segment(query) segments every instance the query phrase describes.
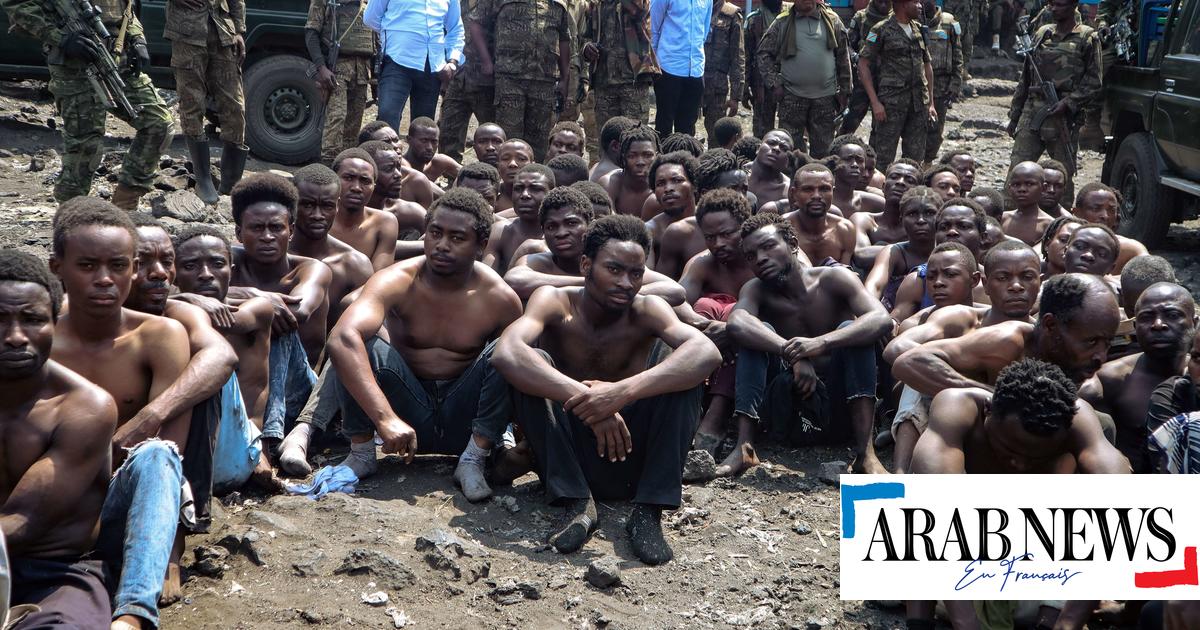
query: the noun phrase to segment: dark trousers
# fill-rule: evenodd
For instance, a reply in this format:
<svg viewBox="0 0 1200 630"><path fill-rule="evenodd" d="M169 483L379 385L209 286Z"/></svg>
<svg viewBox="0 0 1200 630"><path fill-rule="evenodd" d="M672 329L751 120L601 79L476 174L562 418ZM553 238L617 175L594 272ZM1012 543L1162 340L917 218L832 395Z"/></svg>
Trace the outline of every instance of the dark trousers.
<svg viewBox="0 0 1200 630"><path fill-rule="evenodd" d="M489 343L473 363L456 379L443 381L423 380L415 375L395 348L377 336L367 342L367 352L372 372L394 412L417 433L418 452L449 455L460 455L474 432L496 443L500 440L511 415L511 398L509 385L491 366L490 361L495 342ZM342 405L343 431L347 436L375 433L375 425L339 381L337 386Z"/></svg>
<svg viewBox="0 0 1200 630"><path fill-rule="evenodd" d="M104 584L106 569L100 560L69 559L59 560L43 559L11 558L11 605L34 604L42 609L25 617L16 627L22 630L49 628L107 628L111 623L111 601Z"/></svg>
<svg viewBox="0 0 1200 630"><path fill-rule="evenodd" d="M665 72L655 81L655 94L656 106L655 127L661 139L674 132L679 132L689 135L695 135L695 124L698 118L703 97L704 80L700 77L689 77L677 76Z"/></svg>
<svg viewBox="0 0 1200 630"><path fill-rule="evenodd" d="M874 398L877 384L875 345L840 347L830 352L828 359L817 363L818 387L806 400L794 396L792 373L780 356L743 348L738 352L735 393L735 413L763 422L773 440L785 440L797 445L841 443L853 435L848 420L848 402L865 397ZM839 328L847 326L851 322L844 322Z"/></svg>
<svg viewBox="0 0 1200 630"><path fill-rule="evenodd" d="M221 392L193 407L186 447L183 454L182 466L183 476L191 486L194 505L196 526L192 532L197 533L206 533L211 525L211 502L213 494L214 456L217 435L221 418Z"/></svg>
<svg viewBox="0 0 1200 630"><path fill-rule="evenodd" d="M441 86L441 82L436 72L432 72L427 60L424 71L401 66L385 56L380 73L378 91L378 119L384 121L403 137L407 133L400 130L400 122L405 107L411 97L412 103L411 118L425 117L434 118Z"/></svg>
<svg viewBox="0 0 1200 630"><path fill-rule="evenodd" d="M631 435L633 449L624 461L611 462L597 455L597 442L593 431L575 415L566 411L561 403L516 392L515 397L517 418L537 457L539 473L551 503L564 499L626 500L671 509L679 507L681 500L683 464L700 417L702 388L698 386L691 389L637 401L621 409L620 413Z"/></svg>

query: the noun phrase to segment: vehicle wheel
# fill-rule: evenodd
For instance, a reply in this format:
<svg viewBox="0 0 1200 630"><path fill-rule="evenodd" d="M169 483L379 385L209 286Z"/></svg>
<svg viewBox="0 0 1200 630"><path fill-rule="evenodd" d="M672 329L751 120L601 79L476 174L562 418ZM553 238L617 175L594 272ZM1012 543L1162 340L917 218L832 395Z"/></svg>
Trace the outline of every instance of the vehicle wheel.
<svg viewBox="0 0 1200 630"><path fill-rule="evenodd" d="M318 91L313 82L305 73L311 62L298 56L288 55L276 55L259 60L246 71L244 78L246 89L246 142L255 155L266 160L290 165L311 162L319 156L321 137L319 121L322 104Z"/></svg>
<svg viewBox="0 0 1200 630"><path fill-rule="evenodd" d="M1120 234L1138 240L1151 249L1158 247L1166 236L1173 217L1174 207L1172 190L1159 184L1160 172L1154 142L1148 133L1140 132L1128 136L1121 144L1113 161L1110 185L1120 191L1124 199L1120 212Z"/></svg>

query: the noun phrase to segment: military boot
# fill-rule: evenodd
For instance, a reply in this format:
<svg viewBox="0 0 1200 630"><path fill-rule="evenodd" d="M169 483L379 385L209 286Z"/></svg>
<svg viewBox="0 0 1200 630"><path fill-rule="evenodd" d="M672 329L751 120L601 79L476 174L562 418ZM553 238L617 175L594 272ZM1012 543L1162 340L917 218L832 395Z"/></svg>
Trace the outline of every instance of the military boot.
<svg viewBox="0 0 1200 630"><path fill-rule="evenodd" d="M186 142L192 165L192 171L196 179L195 194L207 205L215 204L220 199L212 179L209 145L207 139L186 137Z"/></svg>
<svg viewBox="0 0 1200 630"><path fill-rule="evenodd" d="M113 191L110 200L113 205L124 210L131 211L136 211L141 197L145 195L148 191L121 183L119 183Z"/></svg>
<svg viewBox="0 0 1200 630"><path fill-rule="evenodd" d="M219 193L227 196L241 178L243 173L248 152L248 148L242 147L230 142L224 142L222 146L222 152L220 170L220 182Z"/></svg>

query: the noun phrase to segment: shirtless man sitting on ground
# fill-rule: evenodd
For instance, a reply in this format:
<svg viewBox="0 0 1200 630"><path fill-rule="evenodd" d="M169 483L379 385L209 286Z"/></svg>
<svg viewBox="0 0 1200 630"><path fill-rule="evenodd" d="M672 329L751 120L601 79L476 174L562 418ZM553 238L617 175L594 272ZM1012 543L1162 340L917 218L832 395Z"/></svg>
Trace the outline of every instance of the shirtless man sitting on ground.
<svg viewBox="0 0 1200 630"><path fill-rule="evenodd" d="M1043 234L1054 218L1039 207L1044 186L1044 170L1035 162L1027 161L1016 164L1010 171L1006 189L1016 209L1004 212L1001 222L1004 231L1007 235L1017 238L1032 246L1039 243Z"/></svg>
<svg viewBox="0 0 1200 630"><path fill-rule="evenodd" d="M502 276L514 261L517 249L528 240L542 238L542 232L539 216L540 206L547 193L556 186L552 172L543 164L531 163L520 169L515 176L511 191L514 204L515 220L495 222L487 239L483 262Z"/></svg>
<svg viewBox="0 0 1200 630"><path fill-rule="evenodd" d="M440 131L436 123L428 117L417 117L410 122L407 139L408 149L404 155L405 160L415 169L423 173L430 182L437 182L443 175L449 180L454 180L461 165L449 156L437 152L440 139Z"/></svg>
<svg viewBox="0 0 1200 630"><path fill-rule="evenodd" d="M358 148L351 148L342 152L335 158L332 167L340 183L340 192L333 221L327 228L329 234L367 256L376 271L394 262L395 243L398 237L398 221L392 212L367 207L367 201L374 194L376 166L368 152Z"/></svg>
<svg viewBox="0 0 1200 630"><path fill-rule="evenodd" d="M405 150L398 133L383 121L375 120L365 124L360 131L358 139L360 145L369 141L381 141L393 147L400 158L400 163L399 167L402 179L401 198L406 201L417 203L423 207L427 207L438 197L442 194L442 190L428 179L422 172L413 168L404 160L403 155Z"/></svg>
<svg viewBox="0 0 1200 630"><path fill-rule="evenodd" d="M517 173L526 166L533 163L533 150L526 141L519 139L512 139L504 142L499 149L499 162L497 168L501 180L498 199L493 206L495 212L499 213L514 209L514 198L513 187Z"/></svg>
<svg viewBox="0 0 1200 630"><path fill-rule="evenodd" d="M402 235L415 233L419 234L424 224L425 208L420 203L403 199L404 178L401 159L394 146L382 141L371 140L363 143L357 147L367 152L376 166L376 179L373 191L366 203L366 207L388 212L395 216L398 226L398 234Z"/></svg>
<svg viewBox="0 0 1200 630"><path fill-rule="evenodd" d="M758 214L742 224L742 250L753 265L756 276L742 287L736 306L729 317L728 332L740 348L737 363L735 414L758 420L767 415L773 433L788 432L798 441L809 443L851 439L855 456L851 468L853 472L886 473L874 452L872 430L874 418L876 379L875 343L892 329L892 322L878 301L865 290L857 277L848 269L836 267L809 267L801 258L798 239L787 221L773 214ZM786 394L769 398L785 398L791 403L784 410L763 405L769 391L786 390ZM795 426L783 426L785 417L794 420L800 407L811 421ZM814 396L818 388L828 387L828 396Z"/></svg>
<svg viewBox="0 0 1200 630"><path fill-rule="evenodd" d="M1083 384L1080 390L1080 397L1092 404L1096 409L1111 414L1116 425L1117 436L1116 445L1129 459L1135 473L1152 473L1146 448L1149 435L1146 421L1151 395L1159 384L1168 379L1185 373L1189 354L1196 331L1196 312L1194 300L1186 288L1170 283L1158 283L1148 288L1135 303L1134 323L1137 341L1143 351L1104 364L1093 378Z"/></svg>
<svg viewBox="0 0 1200 630"><path fill-rule="evenodd" d="M862 179L862 175L866 167L866 152L864 148L865 142L854 136L849 135L836 137L830 145L830 156L825 162L834 172L834 189L833 206L838 209L843 217L848 218L859 212L882 212L885 203L883 197L876 194L858 190L857 186Z"/></svg>
<svg viewBox="0 0 1200 630"><path fill-rule="evenodd" d="M377 471L375 435L381 436L384 453L397 453L409 464L418 452L460 455L454 478L470 501L479 501L492 495L483 471L490 451L498 445L508 420L508 386L491 367L492 341L521 314L520 300L495 272L477 260L485 248L492 221L490 206L476 192L456 187L444 194L429 211L424 240L426 255L395 264L372 277L357 300L347 309L329 337L329 354L339 376L343 429L351 441L351 453L344 462L362 479ZM378 335L386 326L388 342Z"/></svg>
<svg viewBox="0 0 1200 630"><path fill-rule="evenodd" d="M883 358L890 364L905 352L930 341L958 338L973 330L1009 321L1033 322L1029 314L1036 300L1041 283L1038 255L1028 246L1018 242L1009 242L996 247L984 259L984 285L992 306L952 305L932 311L925 321L898 334L885 348ZM896 444L893 459L896 474L908 472L913 448L920 434L928 426L928 406L930 399L905 384L891 431Z"/></svg>
<svg viewBox="0 0 1200 630"><path fill-rule="evenodd" d="M749 189L755 196L761 206L775 200L786 198L791 182L789 175L792 170L790 154L794 146L791 136L786 130L776 129L766 133L758 147L750 167Z"/></svg>
<svg viewBox="0 0 1200 630"><path fill-rule="evenodd" d="M1119 226L1120 216L1119 209L1122 203L1122 198L1117 190L1098 182L1093 182L1083 186L1076 197L1072 214L1085 221L1103 224L1115 232ZM1119 274L1127 263L1134 257L1149 254L1147 248L1139 241L1117 234L1120 250L1113 273Z"/></svg>
<svg viewBox="0 0 1200 630"><path fill-rule="evenodd" d="M182 300L204 309L215 327L234 350L237 358L236 387L225 386L223 393L236 393L241 396L247 420L262 429L268 396L271 339L274 307L265 297L246 300L236 307L229 305L226 299L232 275L232 249L225 236L210 226L195 224L182 228L173 239L176 256L176 271L174 281L181 293L173 297L172 301ZM264 451L251 478L259 485L269 490L283 490L273 473ZM222 418L223 423L237 420Z"/></svg>
<svg viewBox="0 0 1200 630"><path fill-rule="evenodd" d="M975 158L970 152L960 149L950 149L940 158L939 163L951 166L958 176L960 187L960 196L969 197L974 187L977 164Z"/></svg>
<svg viewBox="0 0 1200 630"><path fill-rule="evenodd" d="M566 287L583 286L585 281L580 267L582 260L585 233L595 217L590 203L582 193L573 188L557 188L547 194L541 205L540 219L544 235L545 251L528 254L517 260L504 276L505 281L510 285L522 300L528 300L537 289L543 286ZM657 295L672 305L682 304L685 296L683 289L678 283L651 270L647 270L640 291L641 295Z"/></svg>
<svg viewBox="0 0 1200 630"><path fill-rule="evenodd" d="M597 220L587 233L582 265L585 284L580 288L543 287L534 293L523 316L504 331L492 360L496 368L517 391L516 414L538 457L541 475L550 503L565 505L568 522L550 537L550 544L562 554L580 550L599 523L595 500L632 500L635 504L626 526L635 556L648 565L663 564L674 556L662 533L661 511L679 507L682 494L682 466L700 410L700 383L720 362L719 350L698 331L679 321L667 304L655 296L638 296L650 244L644 224L637 217L611 216ZM666 355L662 344L674 349Z"/></svg>
<svg viewBox="0 0 1200 630"><path fill-rule="evenodd" d="M754 272L741 250L741 227L751 214L750 204L743 195L728 189L718 189L704 195L697 210L697 224L706 244L706 250L689 261L680 282L686 291L687 302L674 309L681 320L703 332L722 352L723 364L709 379L709 402L695 438L695 448L707 451L715 457L724 436L725 423L733 411L737 349L728 333L727 320L744 285L754 277ZM738 416L738 438L731 453L717 468L717 476L728 476L757 464L758 458L753 446L755 423L744 416Z"/></svg>
<svg viewBox="0 0 1200 630"><path fill-rule="evenodd" d="M944 201L960 196L961 192L957 171L948 165L935 165L924 171L922 175L922 184L936 191Z"/></svg>
<svg viewBox="0 0 1200 630"><path fill-rule="evenodd" d="M610 172L598 181L605 188L613 202L616 214L643 216L643 208L653 193L652 183L649 179L649 170L658 154L658 138L656 132L650 126L636 125L621 133L619 155L621 168Z"/></svg>
<svg viewBox="0 0 1200 630"><path fill-rule="evenodd" d="M790 222L799 240L800 248L814 265L821 266L837 263L849 265L854 257L857 233L853 223L847 219L830 213L833 196L833 173L821 163L812 163L801 167L792 178L788 193L790 211L782 216Z"/></svg>
<svg viewBox="0 0 1200 630"><path fill-rule="evenodd" d="M904 158L900 158L887 168L883 188L884 205L880 212L861 212L854 214L851 220L858 232L856 260L859 268L871 268L882 246L903 242L906 238L901 216L900 201L907 191L920 185L920 165L914 161Z"/></svg>
<svg viewBox="0 0 1200 630"><path fill-rule="evenodd" d="M495 168L499 166L499 148L507 139L505 131L497 124L490 122L484 122L477 127L472 139L472 146L476 159Z"/></svg>
<svg viewBox="0 0 1200 630"><path fill-rule="evenodd" d="M599 161L593 166L589 175L589 180L598 183L608 174L621 168L620 162L621 150L621 134L638 124L634 119L622 116L615 116L604 122L599 134Z"/></svg>
<svg viewBox="0 0 1200 630"><path fill-rule="evenodd" d="M55 216L51 268L62 282L70 305L55 327L51 359L105 389L117 404L117 430L167 389L185 372L190 355L186 328L174 320L134 311L123 307L137 269L136 231L127 213L98 198L77 197L61 205ZM139 627L143 624L157 625L158 595L178 596L180 574L167 571L178 522L183 479L180 452L186 452L192 409L184 409L178 415L165 419L151 438L127 451L113 444L113 463L121 465L114 475L121 483L114 483L101 516L101 529L118 528L113 537L100 536L108 561L116 565L120 580L115 596L114 627ZM137 503L136 512L108 504L122 501ZM166 576L160 591L157 576ZM139 541L126 549L126 539Z"/></svg>
<svg viewBox="0 0 1200 630"><path fill-rule="evenodd" d="M676 224L691 219L693 225L697 198L696 175L699 161L684 150L657 155L649 170L649 180L652 184L656 207L662 211L645 223L652 239L652 258L655 270L674 279L678 278L687 259L688 244L679 238L680 234L673 235L670 241L672 249L663 251L663 245L666 232Z"/></svg>
<svg viewBox="0 0 1200 630"><path fill-rule="evenodd" d="M106 391L49 358L61 303L61 285L41 260L12 248L0 251L0 423L0 529L7 548L12 590L9 605L35 605L41 609L26 616L22 627L106 628L113 622L111 603L103 581L103 561L90 555L94 547L111 474L111 441L118 417L116 404Z"/></svg>

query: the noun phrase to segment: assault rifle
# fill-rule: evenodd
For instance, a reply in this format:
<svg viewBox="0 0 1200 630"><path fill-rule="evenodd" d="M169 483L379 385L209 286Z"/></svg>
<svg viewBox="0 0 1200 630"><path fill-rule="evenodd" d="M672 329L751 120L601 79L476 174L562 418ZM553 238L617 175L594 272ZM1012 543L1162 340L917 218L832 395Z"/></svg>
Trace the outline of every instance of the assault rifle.
<svg viewBox="0 0 1200 630"><path fill-rule="evenodd" d="M1112 23L1106 26L1102 33L1102 39L1103 43L1112 47L1117 59L1127 62L1133 61L1136 55L1136 49L1133 30L1130 24L1137 3L1127 0L1114 17Z"/></svg>
<svg viewBox="0 0 1200 630"><path fill-rule="evenodd" d="M1029 73L1028 89L1040 89L1044 105L1033 114L1030 125L1033 130L1038 131L1060 102L1060 98L1054 82L1043 78L1033 56L1042 40L1034 41L1029 31L1030 21L1028 15L1018 18L1017 29L1016 53L1023 57ZM1070 163L1068 164L1073 174L1076 169L1076 155L1077 148L1071 140L1072 136L1066 112L1058 116L1056 124L1059 131L1060 140L1064 142Z"/></svg>
<svg viewBox="0 0 1200 630"><path fill-rule="evenodd" d="M88 62L85 68L85 74L101 102L109 109L118 107L131 119L137 118L141 109L131 104L124 92L126 85L119 75L119 68L109 50L115 39L103 24L100 11L88 0L50 0L44 5L52 10L57 27L65 34L74 33L91 41L98 53L94 60ZM48 61L53 64L61 64L64 60L62 51L56 48L51 51Z"/></svg>

